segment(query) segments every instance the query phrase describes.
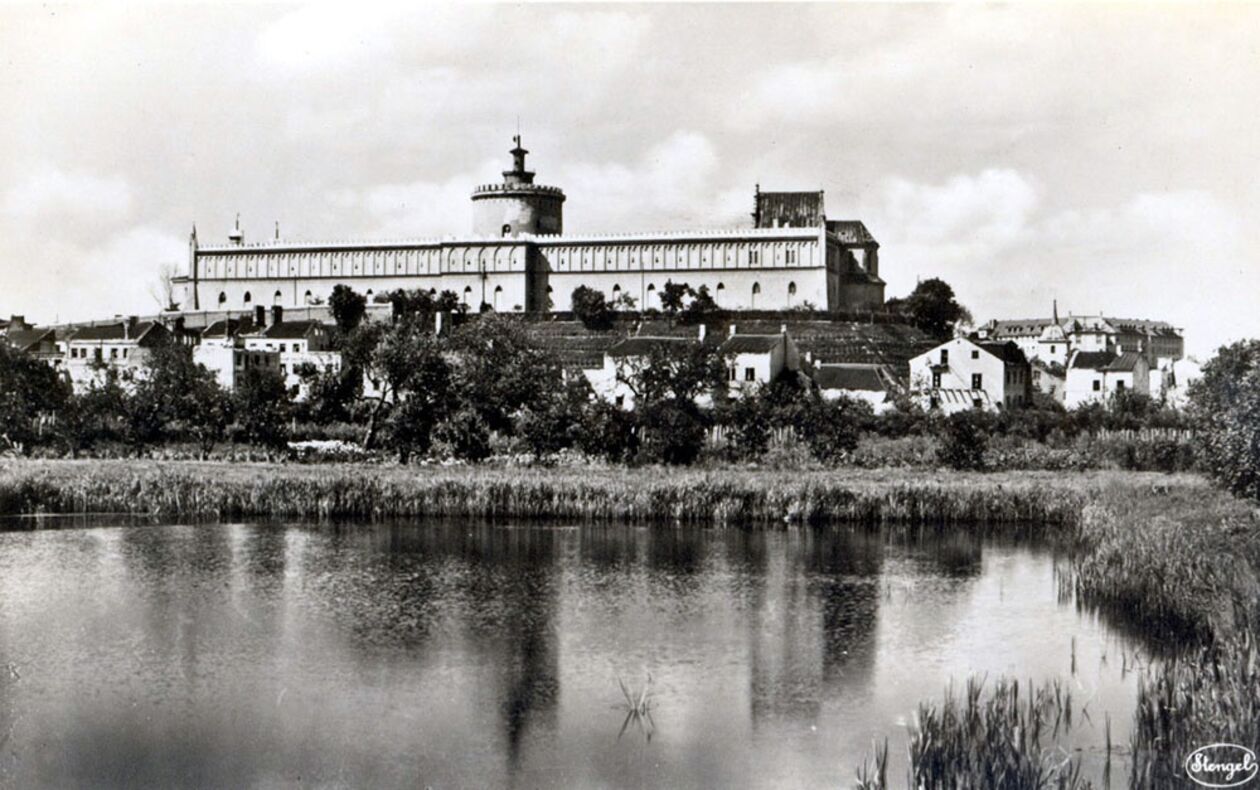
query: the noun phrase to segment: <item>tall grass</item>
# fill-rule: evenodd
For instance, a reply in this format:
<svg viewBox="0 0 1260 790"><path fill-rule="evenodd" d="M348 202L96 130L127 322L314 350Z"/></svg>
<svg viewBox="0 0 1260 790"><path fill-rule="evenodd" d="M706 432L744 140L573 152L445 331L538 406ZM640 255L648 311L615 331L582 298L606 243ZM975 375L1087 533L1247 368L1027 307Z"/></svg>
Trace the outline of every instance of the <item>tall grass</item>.
<svg viewBox="0 0 1260 790"><path fill-rule="evenodd" d="M570 520L712 525L851 524L910 524L943 531L965 523L972 530L1019 537L1050 538L1073 533L1084 502L1108 485L1149 486L1144 476L1118 473L1089 476L1064 473L970 474L872 470L788 471L635 469L590 467L535 469L468 467L305 466L277 464L157 463L138 461L28 461L0 463L0 515L101 512L213 518L268 517L322 518L453 517Z"/></svg>

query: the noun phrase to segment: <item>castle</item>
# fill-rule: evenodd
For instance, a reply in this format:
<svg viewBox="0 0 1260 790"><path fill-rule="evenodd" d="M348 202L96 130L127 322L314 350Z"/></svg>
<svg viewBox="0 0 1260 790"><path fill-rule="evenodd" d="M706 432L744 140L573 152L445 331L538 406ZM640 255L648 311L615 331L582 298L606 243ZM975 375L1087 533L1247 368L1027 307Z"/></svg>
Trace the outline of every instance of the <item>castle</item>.
<svg viewBox="0 0 1260 790"><path fill-rule="evenodd" d="M659 295L666 282L685 283L697 290L704 285L721 309L862 311L882 308L885 282L879 277L878 244L860 221L832 221L825 217L823 192L756 192L752 228L732 230L676 231L624 235L564 236L562 189L536 184L518 135L512 150L513 164L501 183L478 186L472 193L473 225L471 236L438 240L302 242L275 239L247 244L238 221L225 244L201 244L194 229L190 238L188 273L175 279L184 311L246 310L258 305L300 306L323 303L338 283L373 297L399 288L454 292L469 309L535 313L569 310L572 291L580 285L602 291L609 300L630 296L641 309L660 308Z"/></svg>

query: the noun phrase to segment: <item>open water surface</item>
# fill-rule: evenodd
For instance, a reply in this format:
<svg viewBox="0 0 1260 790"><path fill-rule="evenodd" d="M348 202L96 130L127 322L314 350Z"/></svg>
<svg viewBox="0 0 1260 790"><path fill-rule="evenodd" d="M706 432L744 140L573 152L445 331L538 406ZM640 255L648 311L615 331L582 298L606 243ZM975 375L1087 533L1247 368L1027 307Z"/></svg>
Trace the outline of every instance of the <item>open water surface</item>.
<svg viewBox="0 0 1260 790"><path fill-rule="evenodd" d="M1104 717L1110 713L1113 742L1127 744L1141 646L1060 596L1058 576L1065 564L1048 551L958 537L921 542L835 530L745 531L587 526L565 528L426 523L331 525L239 524L80 526L38 531L0 531L0 787L844 787L876 739L889 738L894 786L904 777L906 726L921 700L939 701L951 680L959 690L971 673L1065 682L1078 709L1068 739L1095 777L1101 771ZM634 696L649 691L650 718L628 719L621 684ZM1124 758L1114 758L1112 784L1122 787Z"/></svg>

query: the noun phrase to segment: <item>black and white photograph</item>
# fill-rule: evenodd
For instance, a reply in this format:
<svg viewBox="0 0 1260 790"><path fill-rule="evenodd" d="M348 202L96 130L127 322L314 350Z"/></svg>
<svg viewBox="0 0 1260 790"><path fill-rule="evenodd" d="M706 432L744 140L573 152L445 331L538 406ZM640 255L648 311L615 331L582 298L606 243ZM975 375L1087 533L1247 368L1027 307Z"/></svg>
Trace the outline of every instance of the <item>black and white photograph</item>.
<svg viewBox="0 0 1260 790"><path fill-rule="evenodd" d="M1031 2L353 3L347 2L0 3L0 788L383 788L1083 790L1260 786L1260 3Z"/></svg>

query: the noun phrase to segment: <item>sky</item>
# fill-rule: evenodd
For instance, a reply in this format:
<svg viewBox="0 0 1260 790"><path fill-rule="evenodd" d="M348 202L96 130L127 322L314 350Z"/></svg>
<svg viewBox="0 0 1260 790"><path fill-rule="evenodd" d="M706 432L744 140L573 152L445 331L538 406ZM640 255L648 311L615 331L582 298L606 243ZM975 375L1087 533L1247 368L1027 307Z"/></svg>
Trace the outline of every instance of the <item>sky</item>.
<svg viewBox="0 0 1260 790"><path fill-rule="evenodd" d="M186 269L188 233L195 222L201 240L224 241L238 211L247 238L313 239L385 239L460 235L470 231L472 187L501 179L518 122L539 182L564 188L566 232L587 233L746 226L755 190L824 190L829 219L861 219L881 243L880 261L889 296L905 295L923 278L948 281L976 319L1046 316L1057 298L1060 312L1163 319L1185 329L1188 352L1205 357L1224 342L1260 335L1260 224L1260 177L1260 5L735 5L340 5L0 5L0 312L49 322L153 311L162 267Z"/></svg>

